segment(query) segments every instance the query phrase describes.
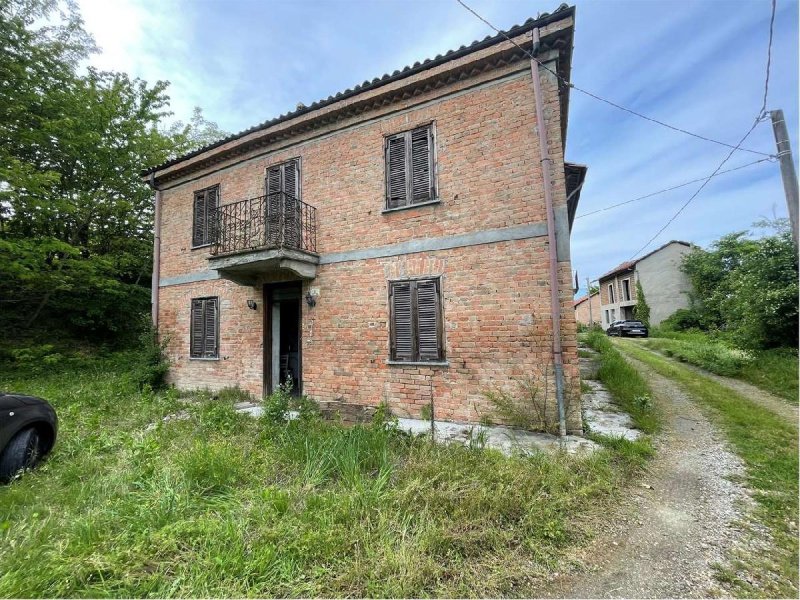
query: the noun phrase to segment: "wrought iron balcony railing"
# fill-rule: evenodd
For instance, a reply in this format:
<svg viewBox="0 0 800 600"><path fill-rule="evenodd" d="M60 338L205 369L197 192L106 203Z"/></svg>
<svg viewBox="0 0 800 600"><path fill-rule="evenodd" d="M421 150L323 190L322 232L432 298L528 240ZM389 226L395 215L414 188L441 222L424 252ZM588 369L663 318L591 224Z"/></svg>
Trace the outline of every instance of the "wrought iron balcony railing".
<svg viewBox="0 0 800 600"><path fill-rule="evenodd" d="M213 229L211 255L217 255L269 248L292 248L316 253L316 208L284 192L278 192L220 206L214 212L211 219Z"/></svg>

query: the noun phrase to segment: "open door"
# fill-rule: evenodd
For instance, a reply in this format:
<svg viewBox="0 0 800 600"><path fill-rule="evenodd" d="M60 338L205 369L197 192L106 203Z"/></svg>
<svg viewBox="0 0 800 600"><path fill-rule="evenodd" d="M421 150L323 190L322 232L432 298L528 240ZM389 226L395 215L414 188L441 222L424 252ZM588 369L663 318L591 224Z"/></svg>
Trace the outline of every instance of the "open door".
<svg viewBox="0 0 800 600"><path fill-rule="evenodd" d="M266 284L264 290L265 321L264 326L264 394L268 395L282 385L290 385L294 395L302 395L302 346L301 331L302 309L301 305L302 291L301 281L279 284Z"/></svg>

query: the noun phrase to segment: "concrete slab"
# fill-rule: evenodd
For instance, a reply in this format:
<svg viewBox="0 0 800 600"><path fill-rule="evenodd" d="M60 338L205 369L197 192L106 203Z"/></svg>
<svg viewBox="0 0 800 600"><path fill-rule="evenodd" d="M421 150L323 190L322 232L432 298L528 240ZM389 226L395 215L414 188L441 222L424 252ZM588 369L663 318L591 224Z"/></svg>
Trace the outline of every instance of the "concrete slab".
<svg viewBox="0 0 800 600"><path fill-rule="evenodd" d="M641 436L641 432L635 428L629 415L621 410L613 401L610 395L600 382L591 380L584 381L592 390L582 395L584 418L591 432L616 437L622 437L629 440L636 440Z"/></svg>
<svg viewBox="0 0 800 600"><path fill-rule="evenodd" d="M563 438L550 434L527 431L499 425L483 426L485 425L436 421L434 425L436 441L440 443L460 443L465 445L482 443L484 447L496 449L507 455L519 452L526 454L537 452L563 450L570 454L575 454L594 451L599 446L590 440L579 436L567 436ZM431 431L430 421L417 419L401 418L398 422L399 429L415 435L430 435Z"/></svg>

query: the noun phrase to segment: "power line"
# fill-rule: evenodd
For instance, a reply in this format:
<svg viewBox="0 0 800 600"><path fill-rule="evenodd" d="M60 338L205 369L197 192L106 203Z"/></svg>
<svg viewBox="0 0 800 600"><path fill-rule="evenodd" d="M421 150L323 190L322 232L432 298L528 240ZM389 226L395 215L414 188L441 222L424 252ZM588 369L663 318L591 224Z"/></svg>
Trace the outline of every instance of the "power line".
<svg viewBox="0 0 800 600"><path fill-rule="evenodd" d="M611 205L589 212L576 216L575 220L609 210L658 195L684 187L707 179L704 177L689 181L664 189L635 198ZM767 157L733 168L716 173L715 177L736 171L764 162L772 162L772 158Z"/></svg>
<svg viewBox="0 0 800 600"><path fill-rule="evenodd" d="M750 153L773 157L770 153L742 148L689 131L669 124L654 118L650 117L579 87L568 81L562 76L542 63L529 52L520 46L503 31L499 29L461 0L456 0L459 4L515 46L540 66L552 74L567 86L590 97L643 119L657 124L669 129L712 143Z"/></svg>
<svg viewBox="0 0 800 600"><path fill-rule="evenodd" d="M774 24L776 11L776 0L772 0L771 15L769 30L769 37L767 55L766 73L763 100L761 110L761 115L766 114L767 99L768 95L770 74L771 62L771 50L773 43Z"/></svg>
<svg viewBox="0 0 800 600"><path fill-rule="evenodd" d="M732 149L709 177L705 179L701 185L695 192L653 237L628 260L632 260L651 244L683 211L701 192L712 178L719 173L720 170L755 129L760 122L767 118L765 110L768 90L771 60L771 49L773 41L773 34L774 20L776 9L776 0L772 1L769 39L767 51L767 61L765 79L765 91L763 104L761 110L755 119L752 125L741 139L735 148Z"/></svg>
<svg viewBox="0 0 800 600"><path fill-rule="evenodd" d="M743 143L761 121L760 117L755 120L751 127L736 146L732 149L721 163L717 167L712 174L704 179L702 184L695 192L678 210L655 235L650 238L647 243L631 256L629 260L632 260L651 244L683 211L700 193L706 186L712 178L719 174L719 171L738 149L738 146Z"/></svg>

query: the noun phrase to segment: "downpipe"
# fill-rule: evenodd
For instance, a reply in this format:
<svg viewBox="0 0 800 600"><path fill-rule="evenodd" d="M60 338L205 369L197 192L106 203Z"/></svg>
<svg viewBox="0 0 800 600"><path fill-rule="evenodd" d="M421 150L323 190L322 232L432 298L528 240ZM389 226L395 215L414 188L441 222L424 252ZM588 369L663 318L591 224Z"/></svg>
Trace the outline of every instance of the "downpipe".
<svg viewBox="0 0 800 600"><path fill-rule="evenodd" d="M546 208L551 306L551 318L553 333L553 343L552 343L557 406L559 421L559 436L566 436L566 422L564 406L564 380L560 317L560 308L558 267L552 183L551 176L552 161L549 155L543 96L537 61L532 58L530 62L534 94L544 193ZM536 27L532 32L533 45L531 54L535 56L540 46L540 31Z"/></svg>
<svg viewBox="0 0 800 600"><path fill-rule="evenodd" d="M153 263L151 286L151 319L153 327L157 330L158 326L159 302L160 254L161 207L161 191L156 187L154 173L150 173L149 187L154 190L154 218Z"/></svg>

